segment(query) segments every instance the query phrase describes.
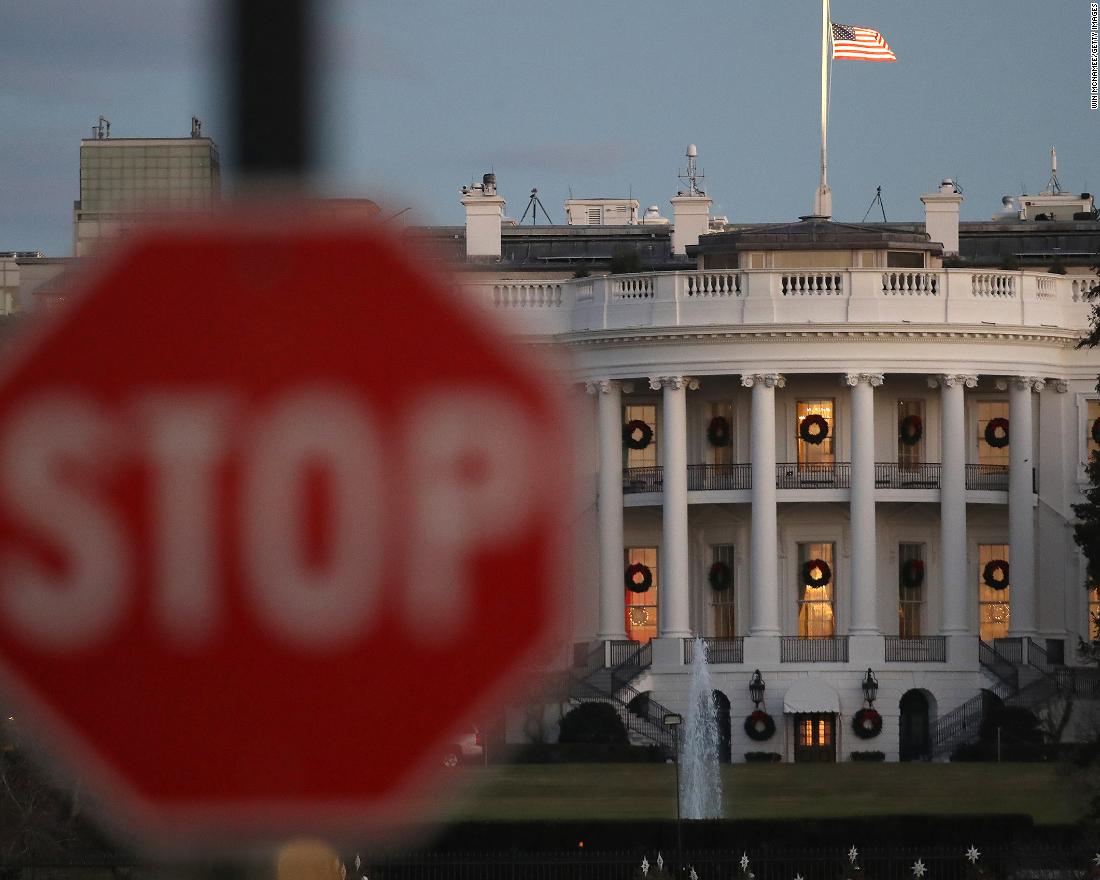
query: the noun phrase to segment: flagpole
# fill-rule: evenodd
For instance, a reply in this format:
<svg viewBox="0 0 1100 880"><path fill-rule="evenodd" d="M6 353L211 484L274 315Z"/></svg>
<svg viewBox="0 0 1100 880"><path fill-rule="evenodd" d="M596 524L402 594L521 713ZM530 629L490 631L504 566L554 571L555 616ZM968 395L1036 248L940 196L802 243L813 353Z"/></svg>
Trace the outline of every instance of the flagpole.
<svg viewBox="0 0 1100 880"><path fill-rule="evenodd" d="M822 0L822 34L821 57L821 139L820 182L814 198L814 215L826 217L831 216L831 192L827 180L827 131L829 42L831 31L829 0Z"/></svg>

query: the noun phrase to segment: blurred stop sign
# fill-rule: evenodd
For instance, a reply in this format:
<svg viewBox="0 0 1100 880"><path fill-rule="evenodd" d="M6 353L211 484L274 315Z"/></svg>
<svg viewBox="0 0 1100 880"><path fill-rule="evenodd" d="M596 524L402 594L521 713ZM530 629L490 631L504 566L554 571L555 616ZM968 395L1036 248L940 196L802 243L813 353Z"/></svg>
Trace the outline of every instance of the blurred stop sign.
<svg viewBox="0 0 1100 880"><path fill-rule="evenodd" d="M21 351L0 381L0 670L3 689L125 818L147 829L189 839L206 832L236 840L309 828L366 830L357 823L407 817L407 798L422 788L450 732L487 705L551 644L562 599L560 572L567 432L552 379L458 305L458 294L418 271L393 243L366 229L288 225L252 216L146 234L117 251Z"/></svg>

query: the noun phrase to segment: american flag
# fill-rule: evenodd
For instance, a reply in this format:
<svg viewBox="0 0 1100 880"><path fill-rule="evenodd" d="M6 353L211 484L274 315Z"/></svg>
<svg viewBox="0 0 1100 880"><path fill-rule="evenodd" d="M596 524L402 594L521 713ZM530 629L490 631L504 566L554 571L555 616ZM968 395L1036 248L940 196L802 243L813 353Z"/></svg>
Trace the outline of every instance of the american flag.
<svg viewBox="0 0 1100 880"><path fill-rule="evenodd" d="M896 61L896 57L880 33L873 29L850 25L832 23L833 57L872 61Z"/></svg>

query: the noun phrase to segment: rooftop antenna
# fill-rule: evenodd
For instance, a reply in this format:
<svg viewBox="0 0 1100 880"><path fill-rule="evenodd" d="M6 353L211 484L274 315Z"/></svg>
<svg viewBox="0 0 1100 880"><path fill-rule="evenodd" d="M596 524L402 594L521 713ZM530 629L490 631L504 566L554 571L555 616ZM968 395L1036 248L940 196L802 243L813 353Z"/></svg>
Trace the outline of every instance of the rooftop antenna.
<svg viewBox="0 0 1100 880"><path fill-rule="evenodd" d="M875 196L864 215L862 222L866 222L867 218L873 209L876 203L879 205L882 214L883 222L887 222L884 206L881 195L881 186L877 186Z"/></svg>
<svg viewBox="0 0 1100 880"><path fill-rule="evenodd" d="M531 190L528 204L520 220L521 226L530 211L531 215L531 222L532 226L537 225L537 214L540 208L548 224L553 225L553 222L538 196L538 189L533 187Z"/></svg>
<svg viewBox="0 0 1100 880"><path fill-rule="evenodd" d="M1051 194L1057 194L1063 192L1057 177L1057 163L1056 150L1052 145L1051 152L1051 174L1047 185L1048 189Z"/></svg>
<svg viewBox="0 0 1100 880"><path fill-rule="evenodd" d="M202 138L202 122L197 116L191 116L191 138Z"/></svg>
<svg viewBox="0 0 1100 880"><path fill-rule="evenodd" d="M96 139L106 139L110 137L110 121L103 116L101 114L98 119L98 124L92 128L93 136Z"/></svg>
<svg viewBox="0 0 1100 880"><path fill-rule="evenodd" d="M686 151L687 163L685 171L678 175L679 179L689 184L688 196L704 196L705 192L699 188L698 183L703 180L705 176L697 167L697 149L695 144L689 144Z"/></svg>

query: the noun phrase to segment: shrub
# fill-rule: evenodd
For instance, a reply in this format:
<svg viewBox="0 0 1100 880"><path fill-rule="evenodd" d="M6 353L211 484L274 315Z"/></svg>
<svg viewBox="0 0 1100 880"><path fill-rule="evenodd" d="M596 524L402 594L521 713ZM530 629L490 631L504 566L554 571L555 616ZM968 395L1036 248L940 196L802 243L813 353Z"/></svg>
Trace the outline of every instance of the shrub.
<svg viewBox="0 0 1100 880"><path fill-rule="evenodd" d="M753 763L773 763L780 762L782 758L781 754L773 752L757 751L753 751L744 753L746 762Z"/></svg>
<svg viewBox="0 0 1100 880"><path fill-rule="evenodd" d="M549 743L536 743L524 746L514 751L510 759L516 763L534 764L599 763L664 763L669 757L665 749L656 745L638 746L617 744Z"/></svg>
<svg viewBox="0 0 1100 880"><path fill-rule="evenodd" d="M560 730L559 743L579 743L628 744L627 732L621 718L610 704L595 702L586 702L576 707L566 714L559 723Z"/></svg>
<svg viewBox="0 0 1100 880"><path fill-rule="evenodd" d="M1054 261L1047 270L1048 274L1067 275L1067 270L1064 264L1059 261Z"/></svg>
<svg viewBox="0 0 1100 880"><path fill-rule="evenodd" d="M853 751L850 756L852 761L861 762L881 762L885 761L885 753L881 751L873 750L867 751Z"/></svg>

